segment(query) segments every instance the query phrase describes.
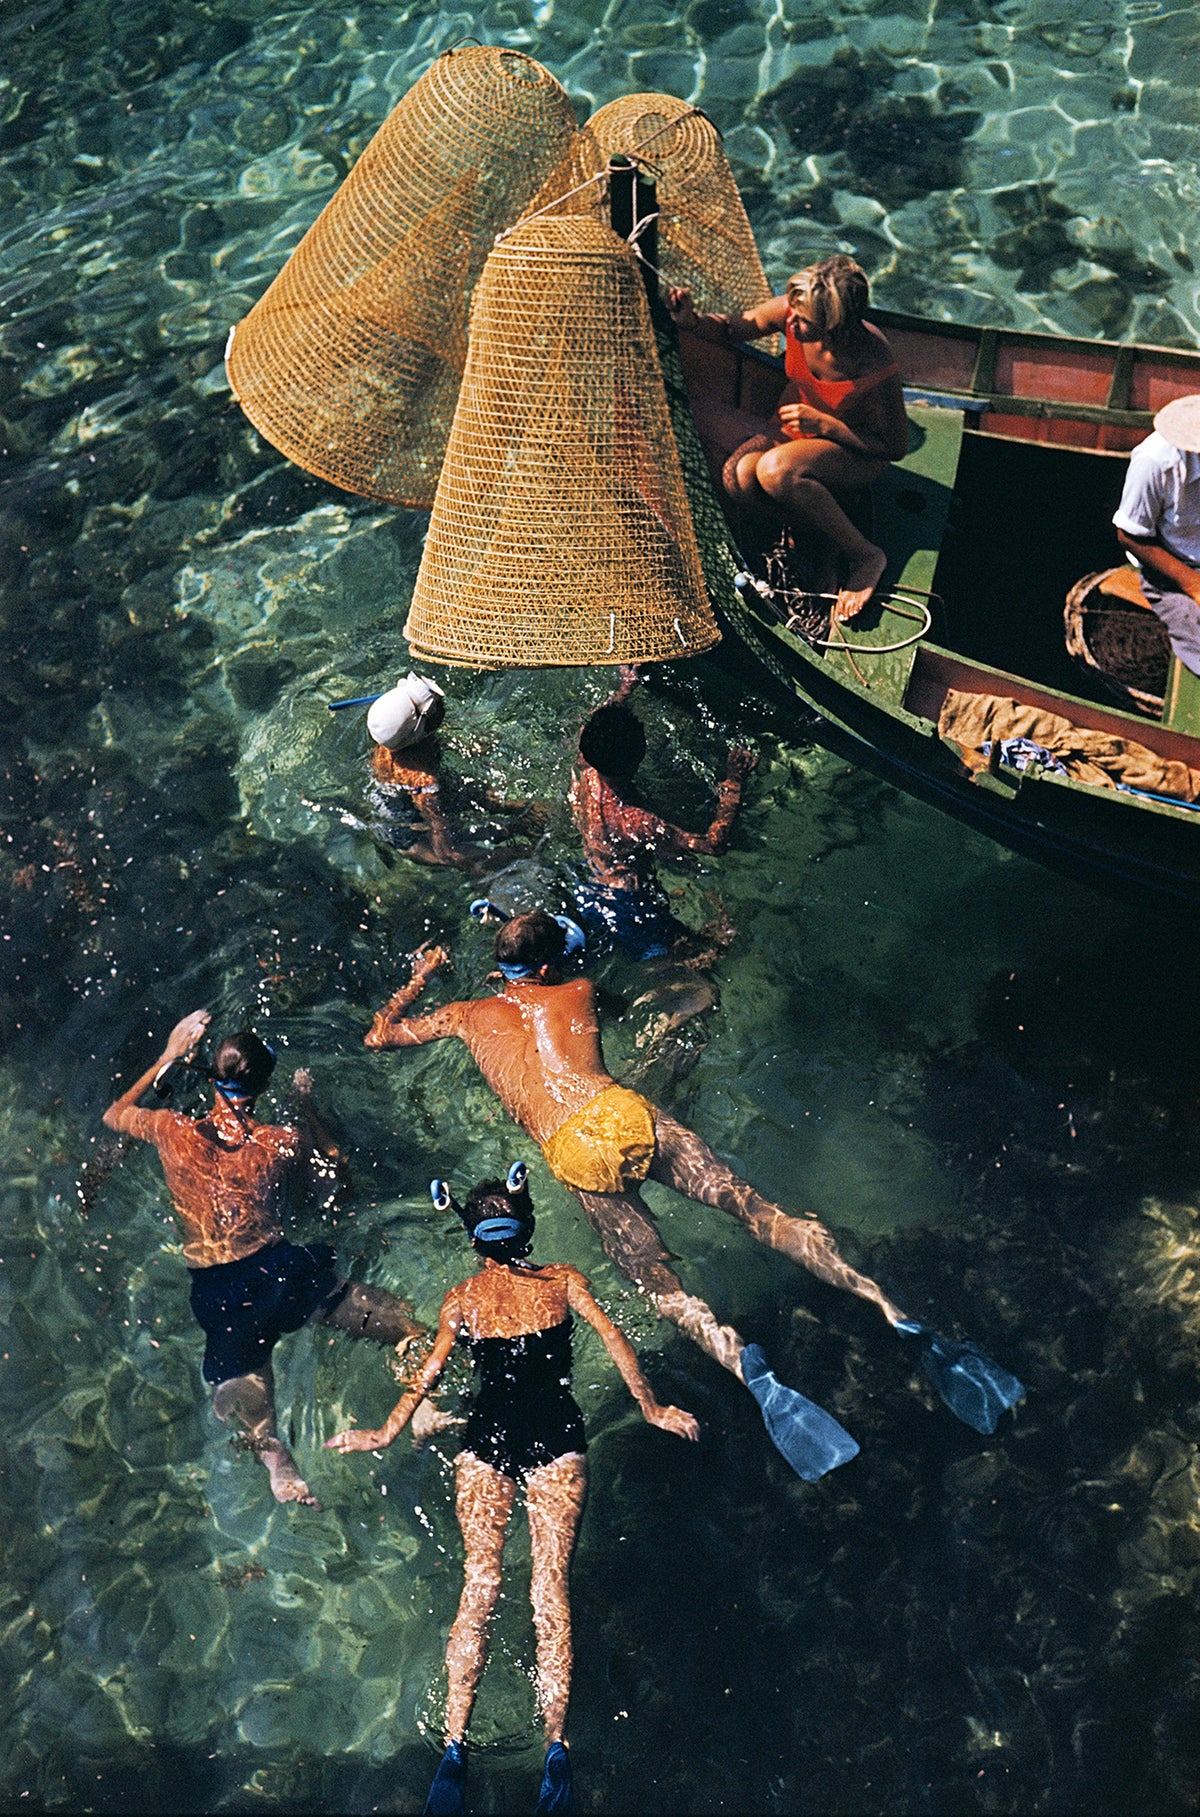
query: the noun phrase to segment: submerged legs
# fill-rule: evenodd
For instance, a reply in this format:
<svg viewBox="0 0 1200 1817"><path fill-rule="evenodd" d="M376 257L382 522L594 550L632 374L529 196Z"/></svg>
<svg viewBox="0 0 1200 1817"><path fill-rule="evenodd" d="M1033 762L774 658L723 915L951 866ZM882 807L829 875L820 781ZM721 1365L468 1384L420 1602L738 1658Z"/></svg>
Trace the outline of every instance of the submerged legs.
<svg viewBox="0 0 1200 1817"><path fill-rule="evenodd" d="M532 1471L526 1483L526 1506L530 1532L532 1560L531 1597L537 1644L537 1691L547 1744L562 1740L570 1690L573 1654L568 1586L570 1565L587 1492L587 1465L585 1457L570 1453Z"/></svg>
<svg viewBox="0 0 1200 1817"><path fill-rule="evenodd" d="M280 1502L296 1502L317 1508L320 1504L309 1489L288 1449L276 1435L273 1376L269 1363L262 1371L228 1379L213 1388L213 1410L219 1420L239 1424L253 1450L268 1471L273 1495Z"/></svg>
<svg viewBox="0 0 1200 1817"><path fill-rule="evenodd" d="M457 1511L464 1542L464 1583L458 1609L448 1640L446 1658L449 1685L445 1734L449 1742L463 1743L487 1655L489 1626L500 1587L502 1555L506 1530L515 1495L514 1482L466 1450L457 1459Z"/></svg>
<svg viewBox="0 0 1200 1817"><path fill-rule="evenodd" d="M661 1112L656 1114L657 1149L650 1176L690 1198L734 1215L757 1240L773 1247L821 1279L878 1306L892 1325L905 1316L874 1281L849 1266L841 1257L832 1233L815 1217L793 1217L766 1199L722 1161L695 1132Z"/></svg>

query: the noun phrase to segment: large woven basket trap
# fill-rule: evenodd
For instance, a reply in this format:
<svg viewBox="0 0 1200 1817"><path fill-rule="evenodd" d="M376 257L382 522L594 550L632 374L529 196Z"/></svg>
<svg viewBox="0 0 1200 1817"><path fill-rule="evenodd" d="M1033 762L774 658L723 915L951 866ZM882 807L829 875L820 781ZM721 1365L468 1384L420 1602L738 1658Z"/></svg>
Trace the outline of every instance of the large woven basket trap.
<svg viewBox="0 0 1200 1817"><path fill-rule="evenodd" d="M555 214L574 213L605 219L606 185L595 181L615 155L631 160L656 183L658 209L659 268L666 283L690 289L698 309L729 313L766 301L772 294L758 253L750 224L717 130L703 114L675 96L647 93L618 98L597 111L574 137L564 158L529 205L529 214L548 208Z"/></svg>
<svg viewBox="0 0 1200 1817"><path fill-rule="evenodd" d="M582 215L527 219L503 238L487 261L472 306L467 364L405 633L416 655L481 667L546 666L665 660L709 648L720 636L709 606L643 284L629 246L604 225Z"/></svg>
<svg viewBox="0 0 1200 1817"><path fill-rule="evenodd" d="M464 47L442 55L399 102L264 295L237 328L226 353L229 381L248 418L270 443L306 470L370 498L428 508L432 502L464 366L470 294L497 233L517 220L535 189L566 154L576 124L566 92L544 68L521 53L492 47Z"/></svg>

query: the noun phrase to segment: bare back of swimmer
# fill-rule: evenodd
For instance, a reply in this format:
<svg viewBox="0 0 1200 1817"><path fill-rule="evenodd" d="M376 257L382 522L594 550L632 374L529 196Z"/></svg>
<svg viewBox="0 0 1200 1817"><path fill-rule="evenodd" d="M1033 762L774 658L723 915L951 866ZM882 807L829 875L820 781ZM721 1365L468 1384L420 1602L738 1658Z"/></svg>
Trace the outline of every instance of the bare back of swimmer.
<svg viewBox="0 0 1200 1817"><path fill-rule="evenodd" d="M317 1505L276 1425L272 1352L281 1335L318 1321L400 1350L425 1331L404 1302L382 1288L347 1279L337 1268L333 1251L325 1244L293 1245L284 1239L284 1216L290 1194L312 1164L332 1176L341 1165L340 1153L312 1104L312 1078L302 1069L293 1078L296 1124L276 1126L259 1121L254 1109L274 1067L274 1052L249 1030L226 1038L216 1049L212 1071L213 1103L204 1117L196 1120L166 1108L142 1109L137 1102L168 1068L191 1059L208 1029L210 1015L203 1009L183 1018L172 1031L160 1056L103 1113L105 1126L153 1145L159 1153L169 1193L184 1233L183 1253L191 1276L191 1309L206 1335L203 1370L217 1418L237 1424L246 1444L266 1468L276 1501Z"/></svg>
<svg viewBox="0 0 1200 1817"><path fill-rule="evenodd" d="M733 1215L756 1237L823 1279L877 1305L892 1325L904 1317L879 1286L843 1261L831 1233L815 1217L796 1217L766 1200L714 1153L696 1133L614 1081L603 1061L594 990L588 979L560 980L563 932L552 918L538 910L509 920L497 935L497 958L508 964L526 962L528 975L508 982L500 994L483 1000L454 1002L428 1015L410 1018L404 1013L448 956L440 947L418 955L412 978L374 1017L365 1044L378 1050L415 1046L451 1036L462 1040L507 1111L539 1144L551 1169L575 1196L611 1258L665 1316L741 1380L743 1340L731 1326L719 1325L707 1303L685 1292L638 1189L647 1177Z"/></svg>
<svg viewBox="0 0 1200 1817"><path fill-rule="evenodd" d="M570 1767L564 1744L573 1655L568 1583L570 1563L587 1490L586 1440L581 1412L569 1392L571 1315L594 1327L645 1419L660 1429L694 1441L700 1428L687 1411L657 1402L630 1343L596 1303L583 1276L566 1264L537 1265L527 1260L534 1237L534 1218L523 1163L503 1181L481 1181L461 1208L440 1182L435 1184L463 1220L480 1263L480 1272L453 1287L443 1301L434 1348L409 1388L380 1427L342 1431L325 1444L341 1454L382 1448L394 1440L440 1375L457 1341L468 1346L480 1378L457 1463L457 1509L464 1542L464 1586L447 1645L446 1749L425 1810L462 1812L468 1727L487 1657L489 1626L500 1589L505 1535L518 1489L523 1488L530 1531L532 1604L537 1643L537 1692L548 1747L539 1810L565 1811L570 1805Z"/></svg>

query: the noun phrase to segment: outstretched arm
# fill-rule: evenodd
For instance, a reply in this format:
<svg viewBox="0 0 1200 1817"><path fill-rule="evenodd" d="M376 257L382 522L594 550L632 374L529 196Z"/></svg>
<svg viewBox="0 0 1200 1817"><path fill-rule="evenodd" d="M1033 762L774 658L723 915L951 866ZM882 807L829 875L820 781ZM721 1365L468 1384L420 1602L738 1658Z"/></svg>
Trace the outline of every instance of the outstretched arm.
<svg viewBox="0 0 1200 1817"><path fill-rule="evenodd" d="M582 1275L572 1269L567 1274L567 1292L569 1306L595 1329L646 1420L661 1429L692 1440L699 1438L699 1425L693 1415L677 1407L660 1405L656 1400L641 1370L636 1353L624 1335L595 1301Z"/></svg>
<svg viewBox="0 0 1200 1817"><path fill-rule="evenodd" d="M727 847L741 802L745 778L756 765L757 757L748 747L734 746L729 750L726 776L717 789L718 805L716 814L704 834L694 834L673 828L675 850L699 852L715 856L720 855Z"/></svg>
<svg viewBox="0 0 1200 1817"><path fill-rule="evenodd" d="M678 328L717 343L728 344L757 338L783 329L787 316L787 296L772 298L745 311L726 314L696 312L690 292L677 286L668 292L667 305L669 313Z"/></svg>
<svg viewBox="0 0 1200 1817"><path fill-rule="evenodd" d="M619 667L619 685L601 705L605 706L622 705L628 701L643 678L643 665L622 663Z"/></svg>
<svg viewBox="0 0 1200 1817"><path fill-rule="evenodd" d="M452 1031L434 1026L432 1018L407 1020L405 1013L421 994L430 977L450 963L450 955L445 948L427 942L414 954L412 976L375 1014L370 1028L364 1038L365 1045L375 1050L421 1044L437 1038Z"/></svg>
<svg viewBox="0 0 1200 1817"><path fill-rule="evenodd" d="M311 1072L307 1068L296 1069L293 1078L293 1096L294 1112L297 1123L301 1125L313 1148L326 1159L336 1163L341 1162L344 1157L334 1138L318 1114L312 1100L313 1084Z"/></svg>
<svg viewBox="0 0 1200 1817"><path fill-rule="evenodd" d="M191 1057L202 1039L211 1019L208 1010L198 1010L183 1018L170 1033L162 1053L140 1077L105 1110L102 1119L107 1128L122 1131L126 1129L130 1113L136 1110L139 1099L165 1067L173 1062Z"/></svg>
<svg viewBox="0 0 1200 1817"><path fill-rule="evenodd" d="M325 1441L325 1447L344 1453L381 1449L390 1445L403 1429L438 1379L450 1354L462 1321L451 1293L443 1303L434 1344L423 1366L381 1427L377 1429L348 1429Z"/></svg>

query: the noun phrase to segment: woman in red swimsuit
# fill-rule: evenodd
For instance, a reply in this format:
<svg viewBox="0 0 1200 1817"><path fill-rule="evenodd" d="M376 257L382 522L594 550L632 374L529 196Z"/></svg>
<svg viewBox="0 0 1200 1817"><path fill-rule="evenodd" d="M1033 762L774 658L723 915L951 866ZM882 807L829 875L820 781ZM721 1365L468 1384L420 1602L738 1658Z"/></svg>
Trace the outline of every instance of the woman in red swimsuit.
<svg viewBox="0 0 1200 1817"><path fill-rule="evenodd" d="M867 604L885 569L886 555L859 532L834 495L865 488L908 450L908 427L899 372L884 336L864 319L869 301L868 278L852 259L840 254L805 269L790 280L785 294L737 315L697 314L688 291L672 290L669 309L679 329L725 344L784 331L787 380L776 415L764 423L732 409L712 413L700 429L734 451L724 465L724 482L731 496L749 503L769 501L792 522L823 533L832 542L838 558L838 595L832 616L839 621L853 617Z"/></svg>

